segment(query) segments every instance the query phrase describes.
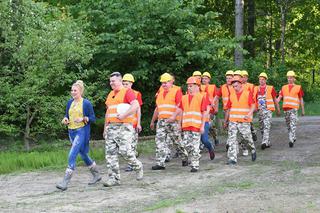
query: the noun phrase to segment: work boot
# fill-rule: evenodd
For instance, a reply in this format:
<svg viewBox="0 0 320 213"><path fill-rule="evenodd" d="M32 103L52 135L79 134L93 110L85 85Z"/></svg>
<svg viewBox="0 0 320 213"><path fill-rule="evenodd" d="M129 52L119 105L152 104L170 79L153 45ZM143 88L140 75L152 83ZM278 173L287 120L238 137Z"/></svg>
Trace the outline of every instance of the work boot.
<svg viewBox="0 0 320 213"><path fill-rule="evenodd" d="M232 160L228 160L227 165L236 165L237 163L237 162Z"/></svg>
<svg viewBox="0 0 320 213"><path fill-rule="evenodd" d="M199 170L194 167L192 167L190 171L190 172L194 173L199 172L197 171Z"/></svg>
<svg viewBox="0 0 320 213"><path fill-rule="evenodd" d="M93 162L93 163L90 167L90 171L93 177L91 181L87 184L89 185L92 185L100 181L101 179L101 177L98 170L95 162Z"/></svg>
<svg viewBox="0 0 320 213"><path fill-rule="evenodd" d="M261 148L263 151L266 147L267 149L267 146L264 142L261 146Z"/></svg>
<svg viewBox="0 0 320 213"><path fill-rule="evenodd" d="M170 162L171 161L170 157L167 156L165 160L165 162Z"/></svg>
<svg viewBox="0 0 320 213"><path fill-rule="evenodd" d="M229 144L226 144L226 152L228 152L229 146Z"/></svg>
<svg viewBox="0 0 320 213"><path fill-rule="evenodd" d="M138 170L136 170L136 180L140 181L141 180L143 179L143 174L144 174L143 170L143 166L140 166L142 167Z"/></svg>
<svg viewBox="0 0 320 213"><path fill-rule="evenodd" d="M257 140L257 134L253 132L252 133L252 138L255 143Z"/></svg>
<svg viewBox="0 0 320 213"><path fill-rule="evenodd" d="M214 150L210 150L212 151L209 151L209 155L211 161L212 160L216 157L215 156Z"/></svg>
<svg viewBox="0 0 320 213"><path fill-rule="evenodd" d="M130 172L134 170L133 169L131 165L128 165L126 169L125 170L126 172Z"/></svg>
<svg viewBox="0 0 320 213"><path fill-rule="evenodd" d="M290 141L289 143L289 147L292 148L293 148L294 144L294 143Z"/></svg>
<svg viewBox="0 0 320 213"><path fill-rule="evenodd" d="M65 191L67 189L68 185L70 182L72 176L73 170L69 168L67 168L65 174L65 175L62 182L57 184L56 187L57 188L63 191Z"/></svg>
<svg viewBox="0 0 320 213"><path fill-rule="evenodd" d="M152 170L165 170L165 167L158 165L154 165L156 166L152 166Z"/></svg>
<svg viewBox="0 0 320 213"><path fill-rule="evenodd" d="M251 153L252 161L255 161L256 159L256 151L255 151Z"/></svg>
<svg viewBox="0 0 320 213"><path fill-rule="evenodd" d="M183 167L188 166L188 164L189 164L187 160L184 160L183 159L182 164Z"/></svg>
<svg viewBox="0 0 320 213"><path fill-rule="evenodd" d="M106 187L119 186L120 185L120 181L115 180L111 179L108 179L107 181L103 183L103 186Z"/></svg>
<svg viewBox="0 0 320 213"><path fill-rule="evenodd" d="M215 145L219 145L220 143L219 139L215 139L214 141Z"/></svg>

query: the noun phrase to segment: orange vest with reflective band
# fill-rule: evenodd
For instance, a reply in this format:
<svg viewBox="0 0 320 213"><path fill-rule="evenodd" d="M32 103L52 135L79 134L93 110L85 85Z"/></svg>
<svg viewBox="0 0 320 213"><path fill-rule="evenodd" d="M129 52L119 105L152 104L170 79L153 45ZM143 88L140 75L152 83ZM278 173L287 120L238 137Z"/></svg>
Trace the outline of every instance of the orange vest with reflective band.
<svg viewBox="0 0 320 213"><path fill-rule="evenodd" d="M226 110L227 110L227 107L226 106L228 102L230 93L233 92L235 92L233 87L226 84L224 84L219 88L221 89L221 93L223 104L223 109Z"/></svg>
<svg viewBox="0 0 320 213"><path fill-rule="evenodd" d="M236 92L230 94L230 98L231 104L229 119L232 122L252 122L252 115L249 119L245 120L244 119L244 118L249 112L251 108L248 103L249 98L249 94L250 94L249 90L243 90L243 91L239 99L240 100L238 100Z"/></svg>
<svg viewBox="0 0 320 213"><path fill-rule="evenodd" d="M294 85L291 90L290 92L289 89L289 85L285 85L282 87L283 103L283 108L299 109L300 102L299 95L299 94L301 87L300 85Z"/></svg>
<svg viewBox="0 0 320 213"><path fill-rule="evenodd" d="M201 88L200 88L202 92L207 92L210 102L210 106L211 105L211 101L212 101L216 94L216 85L212 84L208 84L210 85L201 85ZM212 112L215 110L219 109L217 107L219 106L215 106L214 110L213 109L214 108L210 107L210 112L214 113Z"/></svg>
<svg viewBox="0 0 320 213"><path fill-rule="evenodd" d="M133 126L136 127L138 123L138 113L136 112L133 116ZM137 95L141 92L135 90L131 90L134 92L136 98L139 96ZM139 106L140 108L140 105Z"/></svg>
<svg viewBox="0 0 320 213"><path fill-rule="evenodd" d="M177 108L175 100L176 95L177 91L181 88L177 87L171 87L165 97L163 97L164 91L163 89L160 90L158 96L157 94L156 103L158 110L158 118L161 119L165 119L171 117L175 112Z"/></svg>
<svg viewBox="0 0 320 213"><path fill-rule="evenodd" d="M126 118L122 120L119 120L117 117L117 108L118 104L124 103L123 101L126 93L128 89L124 88L122 88L116 95L114 91L111 91L107 97L105 104L106 104L107 108L107 113L106 111L107 117L106 123L133 123L133 115L130 115Z"/></svg>
<svg viewBox="0 0 320 213"><path fill-rule="evenodd" d="M196 93L193 97L190 103L189 102L189 95L184 95L182 98L183 111L182 122L182 128L193 127L200 129L202 122L202 116L201 107L204 94L198 93Z"/></svg>
<svg viewBox="0 0 320 213"><path fill-rule="evenodd" d="M266 88L266 105L268 110L273 111L275 110L275 106L272 95L273 86L271 86L267 85ZM256 107L258 110L258 103L259 105L258 101L257 96L258 98L258 93L260 86L255 86L254 91L254 97L256 98L255 103L256 101Z"/></svg>

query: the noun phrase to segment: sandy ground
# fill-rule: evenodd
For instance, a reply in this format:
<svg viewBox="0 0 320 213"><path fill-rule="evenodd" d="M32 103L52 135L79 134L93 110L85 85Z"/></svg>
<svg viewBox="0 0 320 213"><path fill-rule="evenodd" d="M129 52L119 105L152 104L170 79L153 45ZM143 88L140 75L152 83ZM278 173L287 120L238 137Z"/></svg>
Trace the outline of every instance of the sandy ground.
<svg viewBox="0 0 320 213"><path fill-rule="evenodd" d="M165 171L154 171L150 169L154 162L153 156L141 156L145 169L145 179L139 182L135 180L135 173L122 172L122 186L106 188L99 184L92 186L86 185L91 176L86 168L82 167L78 168L67 191L61 192L55 188L55 184L60 181L63 175L63 171L33 172L20 174L0 175L0 212L141 212L145 211L156 212L320 212L320 117L300 117L297 133L297 141L293 149L288 146L287 132L283 118L274 118L272 129L272 147L264 151L260 150L259 141L257 144L258 150L256 162L251 162L250 157L239 156L238 165L232 166L226 165L225 144L218 145L215 160L210 161L207 153L203 153L200 164L200 171L196 173L189 173L190 168L181 167L181 160L175 159L168 164ZM106 177L106 169L104 165L98 165L105 180ZM223 144L226 138L221 138ZM125 168L125 162L120 165Z"/></svg>

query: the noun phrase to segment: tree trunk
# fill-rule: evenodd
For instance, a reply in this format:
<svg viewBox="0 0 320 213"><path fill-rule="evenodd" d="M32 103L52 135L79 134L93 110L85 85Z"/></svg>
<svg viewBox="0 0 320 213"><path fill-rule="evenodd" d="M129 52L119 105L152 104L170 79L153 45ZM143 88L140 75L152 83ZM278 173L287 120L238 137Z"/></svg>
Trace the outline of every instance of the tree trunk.
<svg viewBox="0 0 320 213"><path fill-rule="evenodd" d="M29 139L31 138L30 135L30 127L33 120L36 114L36 111L32 112L31 113L31 109L29 105L26 107L27 113L26 124L24 134L24 145L26 150L28 151L30 150L30 146Z"/></svg>
<svg viewBox="0 0 320 213"><path fill-rule="evenodd" d="M272 42L273 38L273 17L272 2L270 2L270 7L268 12L269 20L269 31L268 36L269 34L268 43L268 48L269 52L267 62L268 60L267 64L267 68L272 67L273 63L273 46Z"/></svg>
<svg viewBox="0 0 320 213"><path fill-rule="evenodd" d="M243 19L244 1L242 0L235 0L235 38L237 39L241 39L243 35ZM235 66L238 67L242 67L243 63L243 54L241 49L243 48L243 41L239 41L238 46L239 47L235 49L235 56L234 54Z"/></svg>
<svg viewBox="0 0 320 213"><path fill-rule="evenodd" d="M255 26L255 0L248 0L248 35L254 38ZM253 59L255 56L255 41L251 40L250 42L249 40L248 47L249 54Z"/></svg>
<svg viewBox="0 0 320 213"><path fill-rule="evenodd" d="M281 39L280 43L281 57L281 61L283 65L285 62L285 38L286 22L286 14L287 10L286 6L282 4L281 6L280 4L281 16Z"/></svg>

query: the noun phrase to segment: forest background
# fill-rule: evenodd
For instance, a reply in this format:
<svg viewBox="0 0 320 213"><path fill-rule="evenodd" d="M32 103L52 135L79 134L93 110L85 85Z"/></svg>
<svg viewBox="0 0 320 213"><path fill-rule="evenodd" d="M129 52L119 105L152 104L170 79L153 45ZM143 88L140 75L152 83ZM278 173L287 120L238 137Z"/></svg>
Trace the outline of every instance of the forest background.
<svg viewBox="0 0 320 213"><path fill-rule="evenodd" d="M287 81L285 75L288 70L294 70L298 76L296 82L304 87L306 105L314 105L316 109L320 99L320 0L248 0L244 1L220 0L91 0L78 1L74 0L49 0L43 1L21 0L5 0L0 3L0 145L20 140L24 142L26 149L38 142L50 144L54 140L67 138L67 131L61 124L67 101L70 97L70 87L78 78L86 83L85 97L93 103L98 120L93 126L93 137L101 140L104 120L105 108L104 102L107 94L110 90L108 79L109 74L115 71L133 74L136 80L133 88L142 92L143 97L142 116L143 135L150 135L149 123L154 107L154 96L160 85L159 76L165 72L172 72L176 78L176 84L185 87L185 81L195 70L209 71L213 78L212 82L219 86L224 83L224 73L230 69L246 69L249 73L249 80L257 85L259 72L265 71L269 77L268 83L275 86L277 90ZM243 35L237 33L236 22L241 21ZM242 12L239 17L239 5Z"/></svg>

